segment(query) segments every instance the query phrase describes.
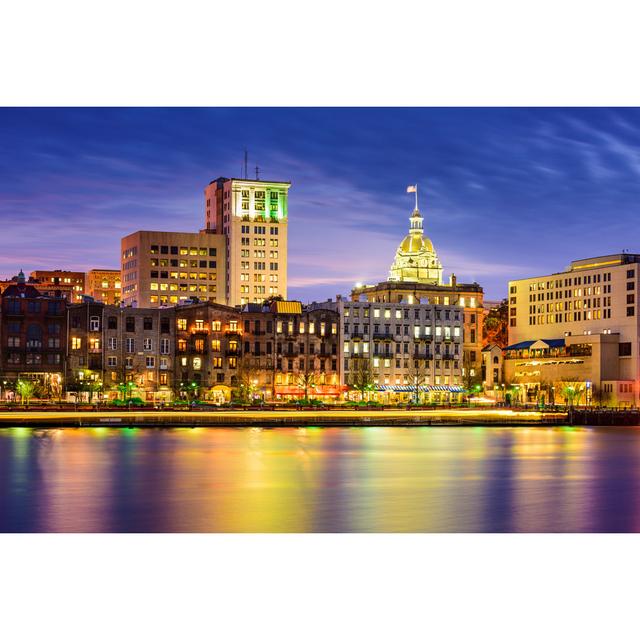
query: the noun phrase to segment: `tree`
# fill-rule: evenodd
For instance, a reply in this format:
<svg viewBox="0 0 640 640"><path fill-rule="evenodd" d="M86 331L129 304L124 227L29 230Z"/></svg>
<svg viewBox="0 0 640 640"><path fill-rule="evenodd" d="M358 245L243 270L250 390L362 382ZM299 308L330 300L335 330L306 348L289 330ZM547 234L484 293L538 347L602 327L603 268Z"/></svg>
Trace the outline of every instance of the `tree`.
<svg viewBox="0 0 640 640"><path fill-rule="evenodd" d="M471 392L476 386L481 385L481 376L478 369L477 363L471 359L471 351L463 351L463 372L462 370L463 385L467 392Z"/></svg>
<svg viewBox="0 0 640 640"><path fill-rule="evenodd" d="M352 358L350 362L349 385L361 394L361 400L364 401L365 393L374 390L375 378L372 371L370 358L366 357Z"/></svg>
<svg viewBox="0 0 640 640"><path fill-rule="evenodd" d="M560 383L560 390L565 399L565 400L569 407L573 407L575 404L579 404L579 401L586 388L584 382L564 379Z"/></svg>
<svg viewBox="0 0 640 640"><path fill-rule="evenodd" d="M176 380L176 390L180 396L185 398L190 404L192 402L198 397L201 384L199 380L183 380L179 382Z"/></svg>
<svg viewBox="0 0 640 640"><path fill-rule="evenodd" d="M297 377L297 386L304 390L304 397L305 401L308 401L308 397L309 389L315 387L317 382L315 372L311 371L307 371L303 372L300 372Z"/></svg>
<svg viewBox="0 0 640 640"><path fill-rule="evenodd" d="M415 386L414 399L415 404L419 404L420 398L420 387L425 384L427 377L428 370L426 366L426 361L423 359L412 358L410 361L408 371L408 377L411 385Z"/></svg>
<svg viewBox="0 0 640 640"><path fill-rule="evenodd" d="M235 378L234 393L235 398L244 403L248 403L256 392L259 369L255 366L247 359L241 359L238 366Z"/></svg>
<svg viewBox="0 0 640 640"><path fill-rule="evenodd" d="M272 295L267 298L263 301L263 306L267 306L271 305L272 302L275 302L284 301L284 300L283 296L278 294L279 295Z"/></svg>
<svg viewBox="0 0 640 640"><path fill-rule="evenodd" d="M606 390L602 384L598 386L594 385L593 394L593 400L601 407L608 406L612 398L612 393Z"/></svg>
<svg viewBox="0 0 640 640"><path fill-rule="evenodd" d="M509 308L507 299L503 299L497 307L492 308L484 318L483 331L483 347L493 343L504 349L508 344L508 336Z"/></svg>
<svg viewBox="0 0 640 640"><path fill-rule="evenodd" d="M34 393L35 389L35 385L32 380L22 378L17 381L16 386L16 392L20 395L21 399L21 404L29 406L29 402Z"/></svg>

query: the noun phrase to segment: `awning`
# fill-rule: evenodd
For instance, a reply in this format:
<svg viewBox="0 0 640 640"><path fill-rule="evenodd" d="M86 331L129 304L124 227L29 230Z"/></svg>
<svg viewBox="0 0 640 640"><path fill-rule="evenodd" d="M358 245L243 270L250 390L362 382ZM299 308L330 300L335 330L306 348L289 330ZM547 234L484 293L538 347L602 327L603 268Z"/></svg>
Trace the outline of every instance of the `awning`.
<svg viewBox="0 0 640 640"><path fill-rule="evenodd" d="M464 388L459 385L422 385L418 388L420 392L442 391L456 393L463 392ZM415 385L378 385L376 388L377 391L388 392L390 391L395 392L403 392L405 393L416 392L417 388Z"/></svg>

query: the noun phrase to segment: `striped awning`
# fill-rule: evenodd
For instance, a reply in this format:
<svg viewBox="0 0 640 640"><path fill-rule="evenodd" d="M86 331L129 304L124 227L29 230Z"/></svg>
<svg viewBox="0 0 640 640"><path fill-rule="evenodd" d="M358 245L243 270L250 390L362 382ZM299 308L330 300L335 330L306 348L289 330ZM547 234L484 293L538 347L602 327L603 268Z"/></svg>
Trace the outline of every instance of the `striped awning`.
<svg viewBox="0 0 640 640"><path fill-rule="evenodd" d="M456 393L465 391L463 387L459 385L422 385L418 388L420 392L442 391ZM375 390L379 391L388 392L388 391L409 393L410 392L416 392L417 388L416 385L378 385Z"/></svg>

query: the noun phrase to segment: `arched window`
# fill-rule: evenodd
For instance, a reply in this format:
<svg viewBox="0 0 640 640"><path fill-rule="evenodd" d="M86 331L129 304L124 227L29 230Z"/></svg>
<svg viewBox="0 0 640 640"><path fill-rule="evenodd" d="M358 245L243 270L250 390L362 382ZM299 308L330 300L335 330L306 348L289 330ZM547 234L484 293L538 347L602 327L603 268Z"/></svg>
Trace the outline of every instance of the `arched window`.
<svg viewBox="0 0 640 640"><path fill-rule="evenodd" d="M494 364L499 364L499 358L496 356L494 356L493 361Z"/></svg>

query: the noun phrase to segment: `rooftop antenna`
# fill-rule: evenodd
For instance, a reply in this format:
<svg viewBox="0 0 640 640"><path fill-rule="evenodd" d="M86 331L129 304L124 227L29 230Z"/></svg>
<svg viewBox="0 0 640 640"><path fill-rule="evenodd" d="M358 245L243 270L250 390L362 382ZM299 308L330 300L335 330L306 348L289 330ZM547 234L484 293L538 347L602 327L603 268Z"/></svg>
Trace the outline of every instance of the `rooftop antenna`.
<svg viewBox="0 0 640 640"><path fill-rule="evenodd" d="M246 148L245 147L244 154L244 176L243 176L245 180L248 179L248 152Z"/></svg>
<svg viewBox="0 0 640 640"><path fill-rule="evenodd" d="M256 165L255 168L256 181L259 181L259 176L260 170L258 165Z"/></svg>

